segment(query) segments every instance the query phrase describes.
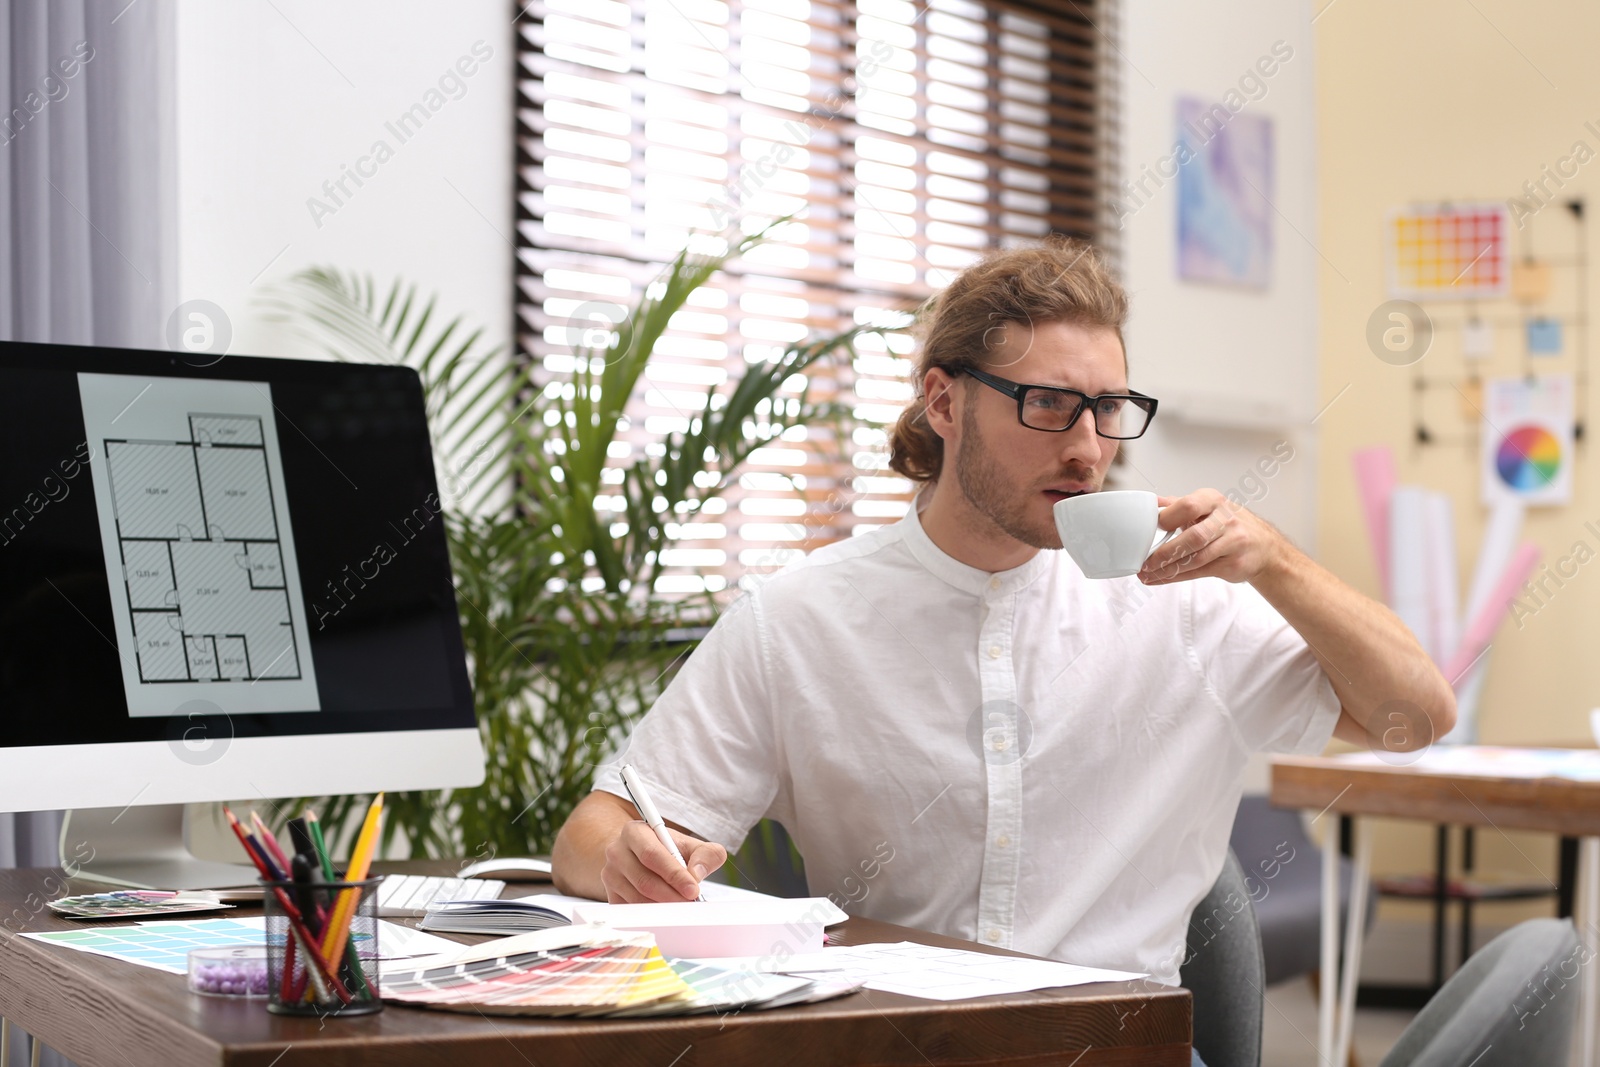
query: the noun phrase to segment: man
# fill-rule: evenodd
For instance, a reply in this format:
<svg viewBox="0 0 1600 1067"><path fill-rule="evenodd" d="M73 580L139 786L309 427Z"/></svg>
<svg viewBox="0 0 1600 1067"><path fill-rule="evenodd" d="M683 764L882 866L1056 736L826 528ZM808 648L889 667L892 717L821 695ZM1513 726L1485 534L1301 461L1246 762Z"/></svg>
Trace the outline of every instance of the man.
<svg viewBox="0 0 1600 1067"><path fill-rule="evenodd" d="M562 829L554 849L560 890L617 901L686 900L763 815L783 823L803 854L811 892L845 897L854 913L1082 964L1141 971L1175 985L1188 915L1221 871L1246 759L1254 751L1317 754L1333 734L1356 743L1420 746L1452 728L1456 708L1450 687L1397 616L1327 573L1264 521L1211 488L1161 500L1160 527L1181 532L1153 554L1137 577L1089 581L1060 549L1052 508L1057 500L1101 489L1122 439L1143 433L1147 404L1130 395L1122 337L1127 297L1089 246L1063 241L995 254L962 273L930 306L915 375L921 392L892 432L891 467L922 485L918 506L899 523L816 551L734 603L634 732L627 752L675 833L687 870L644 828L611 766Z"/></svg>

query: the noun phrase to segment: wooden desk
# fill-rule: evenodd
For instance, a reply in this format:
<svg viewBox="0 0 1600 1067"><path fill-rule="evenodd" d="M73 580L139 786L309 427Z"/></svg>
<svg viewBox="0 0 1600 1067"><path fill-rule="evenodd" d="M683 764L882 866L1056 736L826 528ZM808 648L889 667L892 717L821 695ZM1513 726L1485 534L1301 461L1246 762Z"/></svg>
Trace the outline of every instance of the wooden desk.
<svg viewBox="0 0 1600 1067"><path fill-rule="evenodd" d="M1371 837L1360 816L1379 816L1505 830L1532 830L1580 838L1578 934L1590 952L1600 947L1596 926L1600 921L1600 781L1496 776L1488 763L1480 773L1459 767L1431 767L1418 753L1418 762L1406 763L1399 753L1378 764L1362 753L1346 756L1308 758L1280 757L1273 760L1270 799L1276 806L1353 816L1354 871L1350 916L1364 915L1371 860ZM1325 1063L1345 1063L1348 1056L1364 925L1353 917L1346 929L1343 977L1339 975L1338 930L1339 918L1338 835L1330 825L1323 835L1322 965L1318 1047ZM1584 1067L1595 1067L1600 1041L1600 986L1590 968L1586 971L1577 1060Z"/></svg>
<svg viewBox="0 0 1600 1067"><path fill-rule="evenodd" d="M377 1015L341 1020L294 1019L268 1014L263 1002L204 997L187 992L183 977L11 935L74 926L43 906L45 878L59 870L0 870L0 1014L85 1067L194 1067L223 1064L256 1067L405 1067L411 1065L656 1067L962 1064L1016 1067L1189 1067L1192 1000L1185 989L1148 989L1144 982L1090 985L946 1003L866 990L819 1004L770 1011L643 1020L542 1020L486 1017L389 1006ZM870 920L854 919L829 933L844 944L908 940L985 952L1000 950ZM384 869L448 873L449 864L389 864ZM97 890L78 882L72 892Z"/></svg>

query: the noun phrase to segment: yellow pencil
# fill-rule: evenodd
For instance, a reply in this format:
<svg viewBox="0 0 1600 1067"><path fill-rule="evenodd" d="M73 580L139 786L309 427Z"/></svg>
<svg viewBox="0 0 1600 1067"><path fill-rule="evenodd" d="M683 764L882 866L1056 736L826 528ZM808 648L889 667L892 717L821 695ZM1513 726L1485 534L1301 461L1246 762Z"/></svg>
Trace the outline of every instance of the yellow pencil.
<svg viewBox="0 0 1600 1067"><path fill-rule="evenodd" d="M360 898L360 889L343 890L324 931L323 951L333 969L337 970L349 940L349 927ZM375 850L383 808L383 794L379 793L372 802L356 842L349 867L343 880L353 882L365 879Z"/></svg>

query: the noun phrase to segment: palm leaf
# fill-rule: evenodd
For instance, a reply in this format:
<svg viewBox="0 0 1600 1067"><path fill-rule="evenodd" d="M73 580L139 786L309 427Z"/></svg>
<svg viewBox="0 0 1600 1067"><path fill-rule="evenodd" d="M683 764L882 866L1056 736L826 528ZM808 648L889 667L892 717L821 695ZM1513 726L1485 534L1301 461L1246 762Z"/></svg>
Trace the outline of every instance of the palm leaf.
<svg viewBox="0 0 1600 1067"><path fill-rule="evenodd" d="M599 344L574 346L571 374L561 378L486 343L482 330L440 313L437 300L398 280L381 289L369 277L323 267L301 271L266 299L270 315L334 358L408 365L419 371L436 454L458 490L447 500L445 522L480 733L489 756L485 783L472 789L390 795L389 836L406 839L414 856L546 852L567 814L586 795L598 764L665 687L692 644L666 642L668 632L715 618L711 595L669 598L655 591L670 525L693 516L728 487L753 451L801 425L833 428L841 442L851 420L847 404L813 399L809 375L833 361L852 357L866 326L791 346L769 361L747 365L740 378L711 389L685 429L661 436L659 454L637 453L617 472L610 448L657 344L695 292L736 258L770 238L781 219L761 229L698 240L664 267L630 307L609 309L614 330ZM331 833L361 816L366 799L341 796L318 801ZM597 512L594 501L602 495L622 500L619 511Z"/></svg>

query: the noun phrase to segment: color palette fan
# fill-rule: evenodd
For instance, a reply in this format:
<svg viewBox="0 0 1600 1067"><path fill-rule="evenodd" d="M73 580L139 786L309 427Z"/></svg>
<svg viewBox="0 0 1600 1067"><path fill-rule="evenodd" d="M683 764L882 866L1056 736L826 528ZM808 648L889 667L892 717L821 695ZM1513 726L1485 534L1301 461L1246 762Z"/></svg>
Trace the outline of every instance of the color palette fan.
<svg viewBox="0 0 1600 1067"><path fill-rule="evenodd" d="M663 957L650 934L617 931L603 925L591 924L553 929L502 939L429 960L408 961L403 969L385 971L382 986L383 999L414 1006L486 1014L557 1016L600 1016L678 1014L778 1006L809 1001L850 991L855 985L717 968Z"/></svg>

